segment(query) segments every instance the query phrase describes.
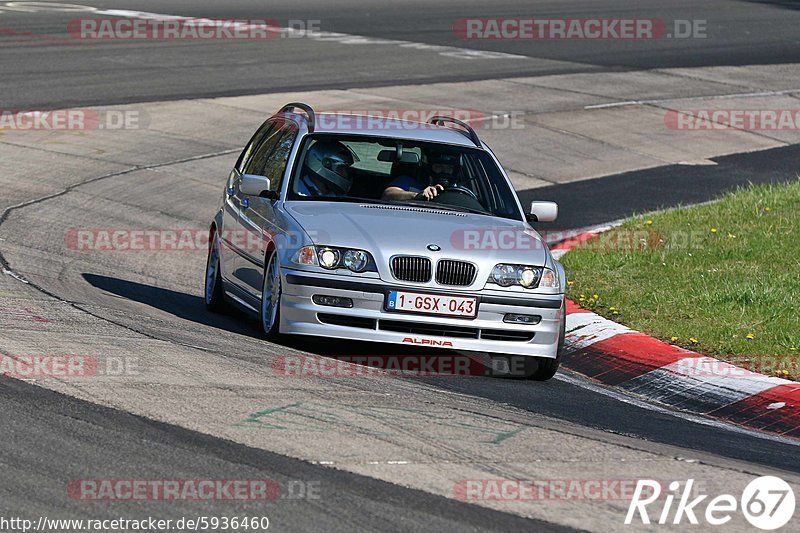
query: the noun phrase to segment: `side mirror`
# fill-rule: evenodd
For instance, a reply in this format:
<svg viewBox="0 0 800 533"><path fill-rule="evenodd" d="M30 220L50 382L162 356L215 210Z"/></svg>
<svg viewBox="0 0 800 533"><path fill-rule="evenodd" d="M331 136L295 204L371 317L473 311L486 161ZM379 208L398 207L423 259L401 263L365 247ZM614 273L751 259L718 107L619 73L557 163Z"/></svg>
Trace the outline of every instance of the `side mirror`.
<svg viewBox="0 0 800 533"><path fill-rule="evenodd" d="M252 196L261 196L262 193L269 192L270 186L270 181L268 177L251 174L243 174L240 183L239 188L242 194Z"/></svg>
<svg viewBox="0 0 800 533"><path fill-rule="evenodd" d="M531 213L525 217L530 223L535 222L551 222L556 220L558 213L558 206L555 202L541 201L533 201L531 204Z"/></svg>

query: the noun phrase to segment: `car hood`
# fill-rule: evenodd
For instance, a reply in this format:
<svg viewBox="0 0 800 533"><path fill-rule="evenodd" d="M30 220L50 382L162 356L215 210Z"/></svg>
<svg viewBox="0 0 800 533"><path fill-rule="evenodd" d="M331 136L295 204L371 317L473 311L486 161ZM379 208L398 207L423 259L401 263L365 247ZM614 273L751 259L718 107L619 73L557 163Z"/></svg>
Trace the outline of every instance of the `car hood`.
<svg viewBox="0 0 800 533"><path fill-rule="evenodd" d="M443 258L463 259L480 263L490 260L496 262L509 262L539 266L545 265L549 251L539 235L520 221L474 214L398 205L345 203L341 202L298 201L286 203L286 211L304 228L315 244L357 248L371 252L377 261L387 263L390 255L405 254Z"/></svg>

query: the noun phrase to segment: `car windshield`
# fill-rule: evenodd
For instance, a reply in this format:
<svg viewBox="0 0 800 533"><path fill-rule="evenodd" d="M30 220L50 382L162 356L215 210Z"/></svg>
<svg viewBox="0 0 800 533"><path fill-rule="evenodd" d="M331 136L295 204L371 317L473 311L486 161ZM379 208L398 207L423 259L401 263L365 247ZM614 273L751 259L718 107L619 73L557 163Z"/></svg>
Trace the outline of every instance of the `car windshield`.
<svg viewBox="0 0 800 533"><path fill-rule="evenodd" d="M420 206L446 210L455 210L520 220L521 216L512 190L491 156L483 150L460 146L391 138L315 134L306 137L289 185L288 200L361 202L365 201ZM430 187L435 188L435 196L430 193Z"/></svg>

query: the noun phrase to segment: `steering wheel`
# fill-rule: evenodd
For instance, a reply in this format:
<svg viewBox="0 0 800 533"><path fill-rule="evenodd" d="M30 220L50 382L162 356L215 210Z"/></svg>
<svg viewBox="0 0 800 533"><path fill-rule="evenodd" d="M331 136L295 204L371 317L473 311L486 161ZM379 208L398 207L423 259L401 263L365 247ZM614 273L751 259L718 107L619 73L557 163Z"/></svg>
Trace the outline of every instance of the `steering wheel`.
<svg viewBox="0 0 800 533"><path fill-rule="evenodd" d="M442 192L459 193L470 197L476 201L479 201L477 195L471 190L463 186L457 185L447 185ZM433 199L433 201L438 201L436 200L440 197L438 196Z"/></svg>
<svg viewBox="0 0 800 533"><path fill-rule="evenodd" d="M455 206L459 206L483 212L487 211L473 191L465 187L456 185L449 185L436 196L432 200L432 202Z"/></svg>

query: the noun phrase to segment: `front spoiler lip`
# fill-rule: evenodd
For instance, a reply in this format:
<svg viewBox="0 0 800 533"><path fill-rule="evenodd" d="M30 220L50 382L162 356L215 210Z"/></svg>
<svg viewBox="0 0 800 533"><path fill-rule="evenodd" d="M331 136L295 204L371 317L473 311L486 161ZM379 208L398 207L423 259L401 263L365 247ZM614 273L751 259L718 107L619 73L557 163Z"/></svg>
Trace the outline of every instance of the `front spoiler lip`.
<svg viewBox="0 0 800 533"><path fill-rule="evenodd" d="M387 293L392 290L404 289L401 287L392 286L382 283L366 283L358 281L340 279L320 278L287 273L285 277L287 283L297 285L377 293ZM558 299L538 298L518 298L476 294L472 293L478 300L478 304L484 303L489 304L552 309L560 309L562 305L562 295L557 295ZM453 291L423 288L419 290L426 293L451 295L460 293Z"/></svg>
<svg viewBox="0 0 800 533"><path fill-rule="evenodd" d="M425 336L380 330L373 330L304 322L296 322L288 323L282 322L281 332L287 334L361 341L361 342L384 343L409 347L413 346L418 348L423 345L426 349L437 350L450 350L487 353L496 353L547 358L552 359L556 358L556 344L532 344L528 342L500 341L438 336ZM419 339L426 338L452 342L450 346L438 346L434 344L419 344L410 342L405 339Z"/></svg>

